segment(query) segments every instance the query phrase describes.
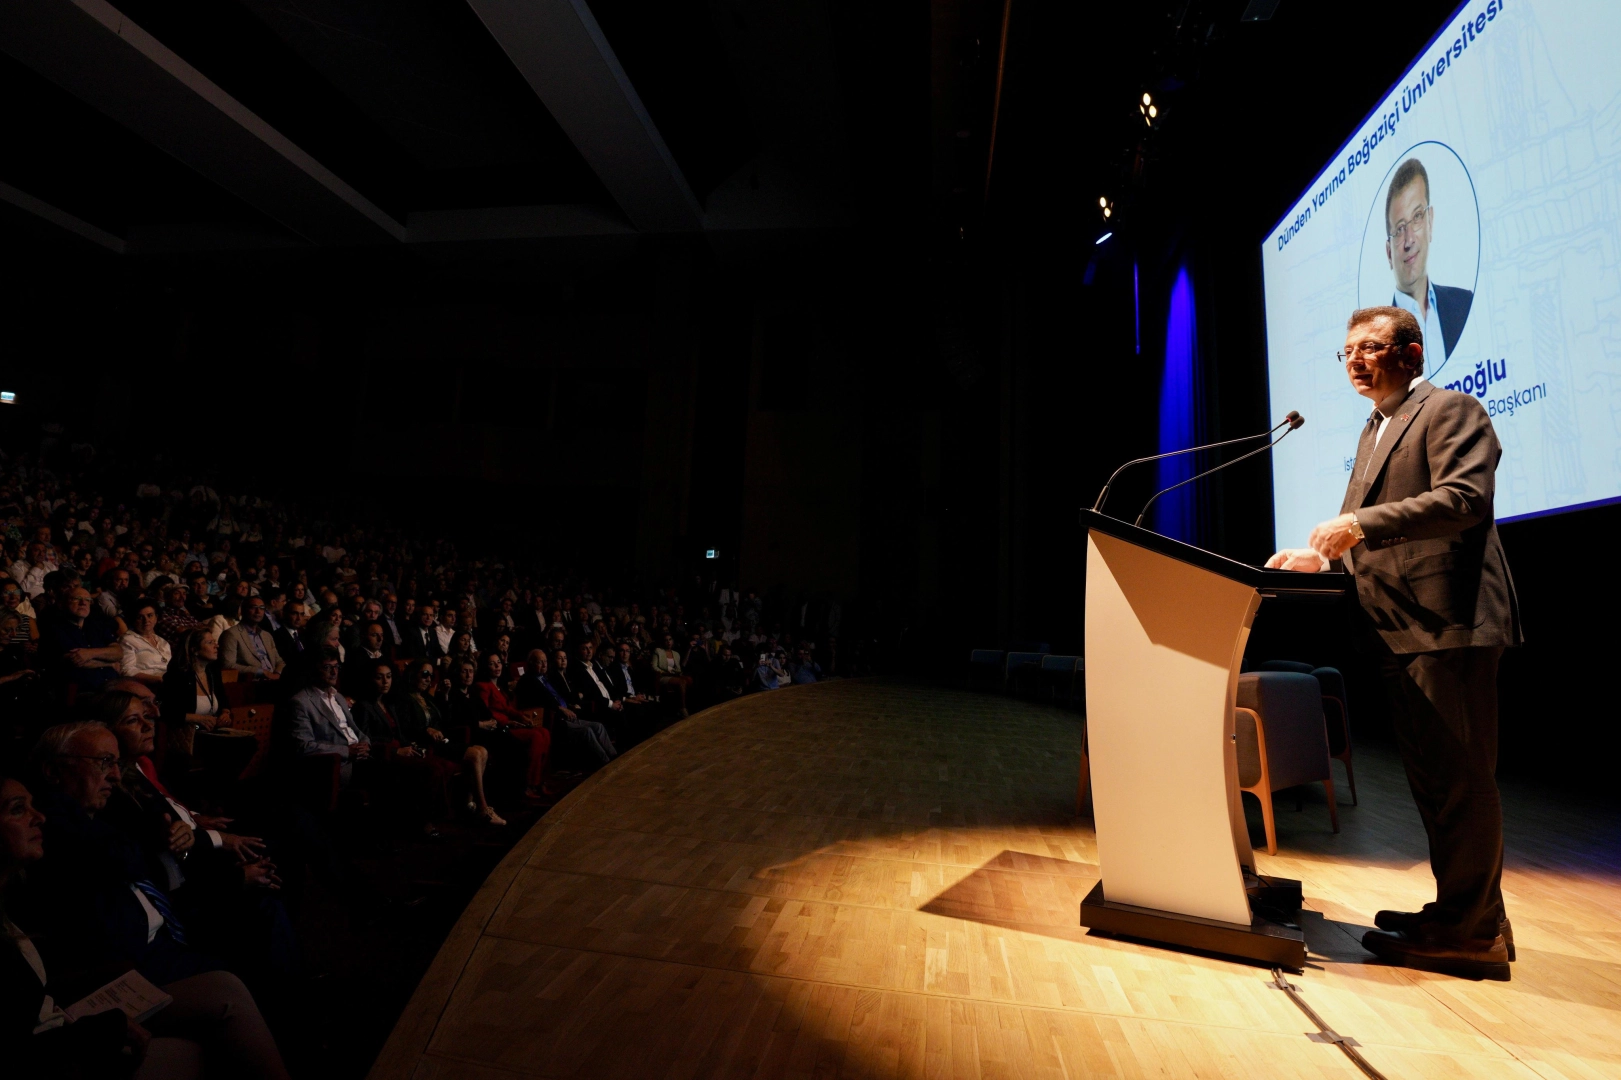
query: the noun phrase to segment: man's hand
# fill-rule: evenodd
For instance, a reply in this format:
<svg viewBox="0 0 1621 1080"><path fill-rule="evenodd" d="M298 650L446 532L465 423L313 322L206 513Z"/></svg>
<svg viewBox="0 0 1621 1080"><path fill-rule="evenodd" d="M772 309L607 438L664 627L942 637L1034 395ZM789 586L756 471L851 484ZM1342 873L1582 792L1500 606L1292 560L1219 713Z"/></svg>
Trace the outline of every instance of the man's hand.
<svg viewBox="0 0 1621 1080"><path fill-rule="evenodd" d="M370 743L358 742L350 745L349 750L349 755L351 759L358 760L368 759L370 754Z"/></svg>
<svg viewBox="0 0 1621 1080"><path fill-rule="evenodd" d="M419 756L415 748L408 745L403 745L397 748L396 753L397 757L403 759L412 759Z"/></svg>
<svg viewBox="0 0 1621 1080"><path fill-rule="evenodd" d="M221 833L221 840L223 848L234 856L240 865L260 859L264 854L264 841L260 838L227 833Z"/></svg>
<svg viewBox="0 0 1621 1080"><path fill-rule="evenodd" d="M1346 513L1322 523L1314 528L1308 539L1308 545L1330 562L1340 558L1360 541L1351 533L1350 528L1355 519L1354 514Z"/></svg>
<svg viewBox="0 0 1621 1080"><path fill-rule="evenodd" d="M282 882L274 864L269 859L263 859L242 866L244 884L251 887L259 887L274 891L281 888Z"/></svg>
<svg viewBox="0 0 1621 1080"><path fill-rule="evenodd" d="M1322 559L1316 551L1310 548L1285 549L1274 554L1265 565L1268 569L1281 569L1299 572L1318 572L1325 569Z"/></svg>
<svg viewBox="0 0 1621 1080"><path fill-rule="evenodd" d="M199 814L194 814L193 818L198 828L206 830L225 831L235 820L229 817Z"/></svg>
<svg viewBox="0 0 1621 1080"><path fill-rule="evenodd" d="M172 855L179 856L190 850L195 842L195 835L191 827L183 821L175 821L171 816L166 814L165 821L168 826L167 843L168 849Z"/></svg>

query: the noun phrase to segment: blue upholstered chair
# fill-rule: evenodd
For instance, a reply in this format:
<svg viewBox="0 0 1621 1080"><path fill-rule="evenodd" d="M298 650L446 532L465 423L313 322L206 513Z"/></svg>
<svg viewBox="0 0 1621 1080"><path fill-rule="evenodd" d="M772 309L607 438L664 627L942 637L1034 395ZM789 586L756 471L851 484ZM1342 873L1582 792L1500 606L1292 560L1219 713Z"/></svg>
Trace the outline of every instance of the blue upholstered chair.
<svg viewBox="0 0 1621 1080"><path fill-rule="evenodd" d="M1346 683L1342 673L1334 667L1312 665L1304 662L1272 660L1263 662L1257 670L1264 671L1284 671L1310 674L1318 680L1322 695L1329 740L1331 757L1339 759L1344 766L1354 806L1359 804L1355 785Z"/></svg>
<svg viewBox="0 0 1621 1080"><path fill-rule="evenodd" d="M1319 781L1325 784L1330 820L1334 833L1339 831L1320 683L1310 674L1294 672L1260 671L1239 676L1235 728L1240 788L1256 796L1261 806L1268 854L1277 854L1272 792Z"/></svg>

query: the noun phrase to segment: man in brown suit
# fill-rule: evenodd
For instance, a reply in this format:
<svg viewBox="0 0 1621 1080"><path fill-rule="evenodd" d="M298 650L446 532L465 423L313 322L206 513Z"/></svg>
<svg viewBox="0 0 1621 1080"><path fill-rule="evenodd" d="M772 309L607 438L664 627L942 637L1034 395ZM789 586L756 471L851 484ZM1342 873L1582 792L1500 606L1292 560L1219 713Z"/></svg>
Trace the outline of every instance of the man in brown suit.
<svg viewBox="0 0 1621 1080"><path fill-rule="evenodd" d="M1280 551L1267 565L1311 572L1339 563L1353 574L1367 635L1377 652L1400 752L1428 838L1438 898L1418 912L1379 911L1362 944L1380 958L1407 966L1477 977L1508 980L1513 938L1501 896L1502 819L1495 777L1498 726L1496 676L1503 649L1522 642L1516 595L1493 517L1495 471L1502 451L1486 412L1472 396L1432 386L1424 377L1422 331L1412 314L1394 306L1353 312L1341 358L1354 389L1377 405L1363 431L1341 514L1313 529L1309 548Z"/></svg>

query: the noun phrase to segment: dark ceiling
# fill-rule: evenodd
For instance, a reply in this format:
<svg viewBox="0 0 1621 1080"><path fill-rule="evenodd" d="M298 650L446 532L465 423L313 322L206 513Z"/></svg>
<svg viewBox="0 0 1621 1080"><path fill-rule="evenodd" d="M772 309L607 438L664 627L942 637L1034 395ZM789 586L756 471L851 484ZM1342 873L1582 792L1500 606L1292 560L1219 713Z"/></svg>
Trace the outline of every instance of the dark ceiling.
<svg viewBox="0 0 1621 1080"><path fill-rule="evenodd" d="M578 0L32 0L0 7L0 125L7 152L0 158L0 223L28 219L64 243L140 255L146 252L548 241L679 233L711 236L848 229L922 239L924 252L995 232L1068 243L1098 231L1097 196L1118 201L1114 227L1222 216L1233 235L1260 234L1450 11L1451 2L1368 0L1354 12L1291 0L1155 0L1139 4L1058 4L1045 0L939 0L877 5L845 0ZM1148 90L1165 111L1149 131L1134 106ZM1246 8L1277 11L1268 21L1245 21Z"/></svg>

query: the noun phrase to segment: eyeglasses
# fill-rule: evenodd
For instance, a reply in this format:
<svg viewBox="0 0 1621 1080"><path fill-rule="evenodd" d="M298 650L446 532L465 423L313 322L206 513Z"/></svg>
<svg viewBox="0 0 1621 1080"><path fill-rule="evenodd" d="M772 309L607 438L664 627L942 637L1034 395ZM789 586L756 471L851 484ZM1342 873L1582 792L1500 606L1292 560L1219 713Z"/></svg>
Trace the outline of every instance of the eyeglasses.
<svg viewBox="0 0 1621 1080"><path fill-rule="evenodd" d="M1428 215L1432 207L1424 204L1416 209L1411 218L1398 221L1392 230L1387 233L1387 238L1392 240L1405 239L1410 233L1414 236L1422 235L1425 229Z"/></svg>
<svg viewBox="0 0 1621 1080"><path fill-rule="evenodd" d="M1350 362L1354 359L1369 360L1389 349L1395 347L1394 343L1362 342L1346 351L1334 354L1342 365Z"/></svg>
<svg viewBox="0 0 1621 1080"><path fill-rule="evenodd" d="M102 755L96 756L72 754L57 755L63 758L69 758L87 761L93 763L101 772L110 774L118 769L120 760L117 756L109 755Z"/></svg>

